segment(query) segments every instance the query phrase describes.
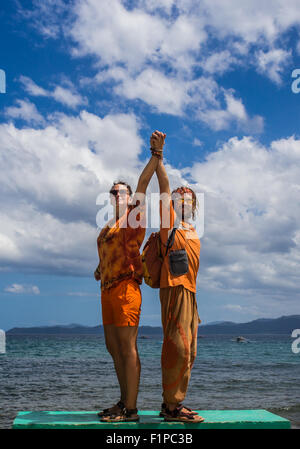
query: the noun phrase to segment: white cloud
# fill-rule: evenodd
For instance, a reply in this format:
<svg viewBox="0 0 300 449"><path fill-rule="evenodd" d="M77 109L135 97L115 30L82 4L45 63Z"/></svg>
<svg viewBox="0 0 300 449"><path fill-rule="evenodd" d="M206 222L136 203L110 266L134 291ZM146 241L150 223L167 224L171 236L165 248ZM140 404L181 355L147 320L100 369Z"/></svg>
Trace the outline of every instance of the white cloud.
<svg viewBox="0 0 300 449"><path fill-rule="evenodd" d="M227 49L223 51L214 53L211 55L203 59L202 66L205 71L211 74L221 75L234 65L238 63L238 59L232 55Z"/></svg>
<svg viewBox="0 0 300 449"><path fill-rule="evenodd" d="M215 78L238 67L253 67L264 76L279 84L292 54L281 37L291 27L300 25L300 14L297 0L273 0L271 9L268 1L246 0L242 3L238 0L203 0L197 3L191 0L136 0L131 4L120 0L75 0L63 27L65 38L73 41L68 46L73 56L92 56L99 74L93 78L94 83L110 82L109 88L125 99L140 99L160 113L182 116L186 114L204 122L214 130L225 129L238 122L241 129L247 132L262 132L263 120L257 113L250 117L243 100L232 100L228 98L225 107L221 107L222 87L216 83ZM85 101L74 90L59 86L48 94L72 108ZM54 29L56 11L67 12L60 1L46 1L40 11L46 17L51 17L50 28ZM90 75L85 75L84 83L92 80ZM208 91L209 98L203 97L203 90ZM37 91L37 86L30 85L32 92ZM38 2L33 5L39 10ZM46 26L43 21L42 32ZM62 28L58 21L57 27ZM60 34L55 31L54 36Z"/></svg>
<svg viewBox="0 0 300 449"><path fill-rule="evenodd" d="M130 100L140 99L147 103L160 113L166 113L179 116L192 116L202 121L215 130L220 130L229 128L233 124L237 124L239 128L247 132L258 134L262 132L264 124L263 118L259 116L250 117L246 111L245 107L241 100L234 97L234 91L221 89L213 79L209 77L201 77L195 80L181 79L166 76L157 70L151 69L147 69L135 78L130 77L125 69L115 68L110 70L101 72L97 75L97 82L103 83L112 80L116 83L114 89L116 93ZM221 106L223 101L226 106Z"/></svg>
<svg viewBox="0 0 300 449"><path fill-rule="evenodd" d="M199 118L213 129L217 131L229 128L233 124L243 131L248 133L259 134L263 131L264 123L263 117L259 116L249 117L249 116L241 99L235 99L233 90L227 91L224 90L224 99L226 106L225 108L217 107L219 108L209 108L196 112Z"/></svg>
<svg viewBox="0 0 300 449"><path fill-rule="evenodd" d="M19 79L20 81L23 85L28 94L35 96L48 96L49 94L49 92L43 88L37 85L33 80L28 77L21 75Z"/></svg>
<svg viewBox="0 0 300 449"><path fill-rule="evenodd" d="M33 285L33 286L24 285L15 283L10 286L8 286L3 290L6 292L18 294L32 294L36 295L40 294L40 291L38 287Z"/></svg>
<svg viewBox="0 0 300 449"><path fill-rule="evenodd" d="M18 129L12 124L0 126L0 163L3 168L0 186L5 195L1 196L0 221L0 255L2 267L6 269L21 269L33 273L42 272L62 274L92 275L97 260L96 239L98 233L96 227L96 214L99 208L95 203L98 193L108 190L114 180L123 178L135 187L142 165L138 159L142 142L139 136L139 124L135 116L122 114L100 117L83 111L79 116L71 117L61 114L53 118L53 122L42 129ZM299 287L300 234L299 217L300 141L293 137L272 142L269 148L252 139L244 137L243 139L232 138L217 151L208 155L204 162L195 164L190 168L177 169L167 164L171 188L187 183L187 178L195 181L195 189L205 191L205 232L202 241L201 263L199 277L201 288L239 294L243 297L267 297L269 302L281 300L299 299ZM231 107L237 117L243 118L243 109Z"/></svg>
<svg viewBox="0 0 300 449"><path fill-rule="evenodd" d="M155 57L156 49L160 47L164 32L164 25L163 20L136 9L129 11L123 6L122 2L115 0L104 0L100 3L96 0L87 0L85 1L78 1L75 6L76 21L70 30L71 36L78 45L77 49L74 49L74 54L80 55L89 54L97 55L99 62L103 65L123 62L131 69L139 68L147 58Z"/></svg>
<svg viewBox="0 0 300 449"><path fill-rule="evenodd" d="M86 103L86 102L82 97L82 96L68 89L61 86L56 86L51 96L57 101L72 108L76 108L78 106Z"/></svg>
<svg viewBox="0 0 300 449"><path fill-rule="evenodd" d="M159 112L168 113L174 115L182 115L184 105L188 100L188 96L186 86L177 82L177 80L167 77L158 71L150 69L146 69L135 79L129 78L128 77L124 78L123 83L117 86L115 89L117 93L124 96L129 99L140 99L156 108Z"/></svg>
<svg viewBox="0 0 300 449"><path fill-rule="evenodd" d="M0 162L2 169L0 188L3 193L0 203L0 258L2 267L6 269L20 269L30 272L76 273L81 275L93 272L97 257L96 239L97 235L96 215L100 207L96 205L97 195L101 192L107 192L113 181L123 178L135 188L142 165L138 159L142 142L139 136L139 124L135 116L126 114L108 115L103 118L83 111L78 117L69 117L62 114L55 117L43 129L17 128L11 123L0 125Z"/></svg>
<svg viewBox="0 0 300 449"><path fill-rule="evenodd" d="M287 51L276 48L278 49L273 49L266 52L259 50L256 54L257 61L258 65L258 71L264 74L271 79L274 83L281 84L281 75L285 67L291 59L291 51Z"/></svg>
<svg viewBox="0 0 300 449"><path fill-rule="evenodd" d="M38 111L34 104L27 100L21 100L16 100L17 106L13 106L7 107L4 111L4 113L7 117L15 119L22 119L27 122L31 124L41 124L44 120L42 116Z"/></svg>
<svg viewBox="0 0 300 449"><path fill-rule="evenodd" d="M236 36L247 42L255 43L262 39L267 43L272 44L279 36L282 33L289 28L300 23L300 18L299 3L295 0L273 0L271 5L269 1L253 0L244 0L242 3L238 0L230 0L225 2L222 0L203 0L199 6L199 11L205 14L206 18L205 22L211 26L220 38L231 36ZM186 1L182 0L183 4Z"/></svg>
<svg viewBox="0 0 300 449"><path fill-rule="evenodd" d="M32 0L31 3L32 8L30 9L23 6L21 2L17 2L18 9L17 12L22 18L29 20L31 25L42 33L45 38L58 38L62 32L62 28L59 22L61 20L65 13L70 12L70 5L63 0L45 0L42 2L39 0Z"/></svg>
<svg viewBox="0 0 300 449"><path fill-rule="evenodd" d="M206 192L205 199L205 233L203 239L202 262L200 281L202 288L215 289L233 293L246 294L252 297L259 295L267 296L274 299L299 298L299 286L300 234L299 177L300 141L292 137L273 142L269 149L246 137L242 139L232 138L218 151L209 155L205 163L196 163L192 168L190 174Z"/></svg>
<svg viewBox="0 0 300 449"><path fill-rule="evenodd" d="M53 90L47 90L37 85L33 80L28 77L22 75L19 79L27 93L33 96L39 96L50 97L54 98L57 102L61 103L71 108L75 108L81 105L87 104L87 99L78 94L72 83L69 81L65 81L67 87L59 86L55 86Z"/></svg>

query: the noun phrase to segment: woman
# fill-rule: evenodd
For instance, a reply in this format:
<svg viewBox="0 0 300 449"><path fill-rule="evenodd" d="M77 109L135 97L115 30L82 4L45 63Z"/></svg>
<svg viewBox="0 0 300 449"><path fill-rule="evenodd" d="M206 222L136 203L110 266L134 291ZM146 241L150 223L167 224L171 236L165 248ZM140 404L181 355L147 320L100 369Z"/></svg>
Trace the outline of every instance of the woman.
<svg viewBox="0 0 300 449"><path fill-rule="evenodd" d="M120 400L114 405L98 414L102 421L114 422L125 421L139 421L138 412L136 405L140 375L140 362L136 343L141 306L141 294L139 285L142 281L143 272L139 251L145 235L145 215L143 198L150 180L156 168L158 159L153 155L141 174L133 200L131 201L131 189L129 185L123 182L115 182L110 190L111 200L114 207L114 217L101 231L97 240L100 262L94 274L96 281L101 280L101 295L102 315L106 346L113 360L120 388ZM130 226L137 220L138 226ZM137 201L141 204L136 206Z"/></svg>
<svg viewBox="0 0 300 449"><path fill-rule="evenodd" d="M205 420L195 412L181 404L185 397L197 348L197 333L200 320L198 315L196 297L196 279L199 267L200 247L200 241L195 230L188 220L195 215L197 202L195 193L190 188L181 187L173 191L171 196L168 177L161 157L158 163L156 171L159 183L161 196L160 207L161 220L160 235L162 244L163 260L160 282L161 315L164 337L161 360L162 368L163 400L161 415L168 421L199 422ZM154 136L152 145L162 156L165 134L159 133ZM167 245L171 232L174 237L173 244L166 254ZM176 252L179 257L176 261Z"/></svg>

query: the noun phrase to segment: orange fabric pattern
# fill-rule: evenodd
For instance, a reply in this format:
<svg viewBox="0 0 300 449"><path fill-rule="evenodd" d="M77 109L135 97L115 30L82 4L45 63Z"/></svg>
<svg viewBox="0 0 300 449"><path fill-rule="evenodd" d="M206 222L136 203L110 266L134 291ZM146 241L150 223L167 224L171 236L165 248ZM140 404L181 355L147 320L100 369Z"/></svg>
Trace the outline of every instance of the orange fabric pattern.
<svg viewBox="0 0 300 449"><path fill-rule="evenodd" d="M160 289L161 313L164 336L161 358L163 393L164 402L173 404L182 402L185 398L193 364L197 353L197 335L200 319L198 314L196 297L194 293L181 286Z"/></svg>
<svg viewBox="0 0 300 449"><path fill-rule="evenodd" d="M180 276L174 276L170 273L168 256L165 256L162 266L160 284L160 288L162 288L181 285L192 292L196 293L196 280L199 267L200 249L201 244L195 229L187 223L182 223L184 229L178 229L175 234L175 239L171 250L176 250L185 248L187 253L189 265L189 270L187 274ZM162 244L163 257L165 254L167 241L169 236L169 231L173 229L176 215L171 200L160 203L160 210L161 222L160 233ZM161 220L163 216L164 221Z"/></svg>
<svg viewBox="0 0 300 449"><path fill-rule="evenodd" d="M121 281L116 285L108 289L103 290L101 294L102 315L103 321L103 325L114 325L118 327L129 326L138 326L141 310L141 303L142 301L140 288L137 282L132 279L126 279Z"/></svg>
<svg viewBox="0 0 300 449"><path fill-rule="evenodd" d="M101 279L101 290L109 288L115 285L122 280L130 278L134 279L141 285L143 276L143 271L140 253L140 248L145 236L145 207L139 206L139 212L137 215L137 220L141 224L135 228L130 227L128 223L128 219L130 212L137 206L129 206L127 212L114 223L109 223L103 228L98 237L97 241L98 253L100 262L99 266Z"/></svg>

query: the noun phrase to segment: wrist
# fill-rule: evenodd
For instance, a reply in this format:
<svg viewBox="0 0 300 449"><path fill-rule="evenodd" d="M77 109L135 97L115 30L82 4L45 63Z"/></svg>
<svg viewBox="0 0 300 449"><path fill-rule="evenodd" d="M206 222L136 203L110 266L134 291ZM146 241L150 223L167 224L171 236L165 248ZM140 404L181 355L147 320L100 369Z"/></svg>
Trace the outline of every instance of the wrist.
<svg viewBox="0 0 300 449"><path fill-rule="evenodd" d="M156 149L151 147L150 149L152 156L159 158L157 159L162 159L163 157L163 150L161 149Z"/></svg>

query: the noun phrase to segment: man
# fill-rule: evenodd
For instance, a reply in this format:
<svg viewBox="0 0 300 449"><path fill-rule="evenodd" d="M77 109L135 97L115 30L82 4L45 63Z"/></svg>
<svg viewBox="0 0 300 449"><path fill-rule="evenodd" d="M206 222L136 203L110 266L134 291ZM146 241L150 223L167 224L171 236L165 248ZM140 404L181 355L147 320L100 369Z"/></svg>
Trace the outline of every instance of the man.
<svg viewBox="0 0 300 449"><path fill-rule="evenodd" d="M160 282L161 315L164 337L161 360L162 368L163 400L161 415L168 421L194 422L198 423L205 420L195 412L181 404L185 397L197 348L197 333L200 320L198 315L196 297L196 279L199 267L200 247L200 241L194 228L190 225L189 220L196 212L196 196L192 189L185 187L176 188L171 197L168 177L161 157L157 165L156 172L158 178L161 196L160 207L161 220L160 235L162 244L163 260ZM157 132L153 137L152 147L162 155L166 134ZM173 231L174 241L170 250L165 254L167 242L174 227L177 231ZM176 252L179 257L176 262Z"/></svg>

